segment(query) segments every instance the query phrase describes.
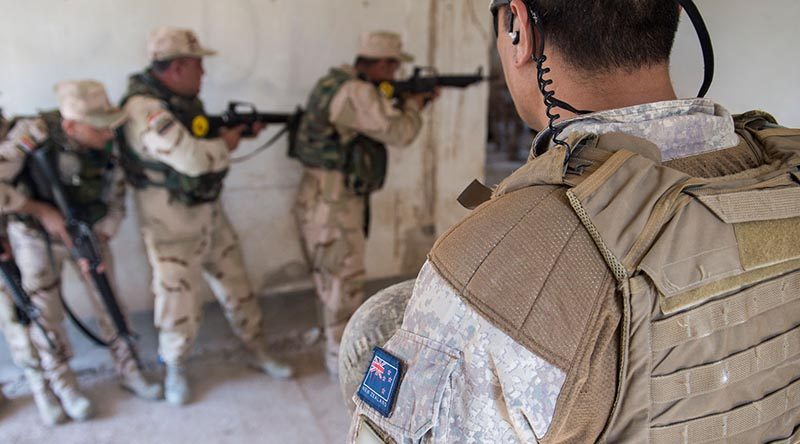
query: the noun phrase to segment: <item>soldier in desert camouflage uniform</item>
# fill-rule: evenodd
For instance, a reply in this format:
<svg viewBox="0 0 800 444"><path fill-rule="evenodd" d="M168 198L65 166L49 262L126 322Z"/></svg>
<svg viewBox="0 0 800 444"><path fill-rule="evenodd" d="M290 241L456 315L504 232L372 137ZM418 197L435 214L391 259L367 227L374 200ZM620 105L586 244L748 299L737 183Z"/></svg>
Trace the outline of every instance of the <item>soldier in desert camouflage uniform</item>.
<svg viewBox="0 0 800 444"><path fill-rule="evenodd" d="M422 125L420 111L433 96L420 94L408 97L398 108L379 93L376 84L393 78L401 63L413 60L411 56L403 52L400 36L387 32L371 32L363 35L354 66L343 66L333 69L317 83L311 94L298 133L296 156L306 167L297 196L294 211L312 270L317 293L322 305L322 320L326 343L325 363L330 374L338 375L338 351L344 327L352 314L364 301L363 286L365 275L364 255L368 217L369 195L383 185L386 166L386 145L405 146L414 141Z"/></svg>
<svg viewBox="0 0 800 444"><path fill-rule="evenodd" d="M222 307L235 333L254 355L256 364L262 371L275 377L290 378L293 369L273 359L267 352L263 332L261 309L247 276L238 239L219 198L230 161L230 152L238 147L245 126L220 130L219 134L204 134L208 129L202 102L198 99L203 73L202 58L215 52L202 47L191 30L163 27L155 30L148 36L148 52L152 67L131 77L122 103L131 118L124 128L123 159L128 178L136 189L135 197L148 258L153 270L153 290L155 294L155 323L159 330L159 353L167 367L165 390L167 400L174 404L185 404L189 399L190 393L185 366L200 324L201 308L200 286L204 276Z"/></svg>
<svg viewBox="0 0 800 444"><path fill-rule="evenodd" d="M41 418L45 425L54 425L64 421L66 416L59 401L52 392L45 378L38 353L31 340L29 329L35 327L23 325L18 318L18 311L11 296L4 284L0 294L0 327L8 345L13 362L23 370ZM0 114L0 176L3 180L0 184L0 214L6 215L16 213L33 215L48 211L44 205L29 199L14 189L10 182L16 177L23 165L24 153L12 143L5 140L10 122L5 121ZM5 226L3 226L2 240L5 252L1 260L14 260L6 238ZM0 391L0 404L5 400L0 389ZM51 214L58 216L50 207Z"/></svg>
<svg viewBox="0 0 800 444"><path fill-rule="evenodd" d="M55 88L60 110L41 114L36 118L18 120L10 131L7 143L21 150L49 149L57 160L58 170L65 192L73 199L77 217L91 225L101 245L103 261L109 277L113 277L113 264L108 242L115 235L124 216L125 186L121 169L115 164L113 149L113 129L125 120L124 113L110 105L103 86L94 80L60 82ZM91 403L81 392L68 362L72 353L63 324L64 314L60 299L61 274L64 260L68 258L70 242L64 231L63 217L50 215L54 202L38 202L35 206L45 208L43 217L30 218L20 211L13 217L8 230L16 261L20 269L23 285L41 314L40 321L48 335L36 328L30 329L30 335L39 353L46 378L70 419L86 420L93 413ZM117 339L111 342L111 352L123 386L146 400L161 398L161 386L147 381L139 368L133 351L125 341ZM94 307L103 335L109 339L116 333L92 285L88 283L88 270L81 266L89 298ZM25 168L18 186L23 194L39 198L41 190ZM48 233L48 240L42 230Z"/></svg>

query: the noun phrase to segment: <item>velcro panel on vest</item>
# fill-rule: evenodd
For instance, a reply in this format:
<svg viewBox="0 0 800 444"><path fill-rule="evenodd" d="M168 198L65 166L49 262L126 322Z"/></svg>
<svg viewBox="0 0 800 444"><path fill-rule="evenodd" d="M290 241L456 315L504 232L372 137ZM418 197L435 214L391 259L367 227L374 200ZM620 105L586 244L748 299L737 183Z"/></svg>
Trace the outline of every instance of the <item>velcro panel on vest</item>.
<svg viewBox="0 0 800 444"><path fill-rule="evenodd" d="M468 302L513 338L552 364L565 371L569 369L586 328L586 324L596 306L598 294L604 287L608 271L587 233L566 202L563 189L551 186L536 186L523 189L493 200L475 210L473 214L441 237L430 254L430 259L440 272Z"/></svg>
<svg viewBox="0 0 800 444"><path fill-rule="evenodd" d="M702 303L710 299L792 271L800 267L800 205L786 203L787 196L800 196L800 185L780 188L700 196L679 209L659 235L658 239L641 261L639 268L649 275L662 294L662 311L667 315Z"/></svg>

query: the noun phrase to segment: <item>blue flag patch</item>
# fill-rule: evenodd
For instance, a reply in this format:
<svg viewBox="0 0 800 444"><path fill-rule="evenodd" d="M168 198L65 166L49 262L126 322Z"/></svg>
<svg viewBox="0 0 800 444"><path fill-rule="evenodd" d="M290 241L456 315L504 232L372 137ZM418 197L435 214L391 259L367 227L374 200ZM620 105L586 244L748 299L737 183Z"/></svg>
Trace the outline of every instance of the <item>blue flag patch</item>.
<svg viewBox="0 0 800 444"><path fill-rule="evenodd" d="M397 392L399 387L402 367L400 360L379 347L375 347L373 357L367 370L363 381L357 393L360 399L380 413L383 417L389 417L394 404Z"/></svg>

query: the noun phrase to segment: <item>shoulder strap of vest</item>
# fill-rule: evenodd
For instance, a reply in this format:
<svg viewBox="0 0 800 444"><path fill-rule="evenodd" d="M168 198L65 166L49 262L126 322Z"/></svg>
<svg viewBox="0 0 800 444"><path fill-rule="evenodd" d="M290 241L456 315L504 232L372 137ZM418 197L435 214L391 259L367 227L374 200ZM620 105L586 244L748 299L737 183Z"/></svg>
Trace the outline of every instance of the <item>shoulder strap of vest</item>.
<svg viewBox="0 0 800 444"><path fill-rule="evenodd" d="M691 292L693 288L703 287L714 293L757 282L800 260L800 245L791 241L792 236L800 236L800 183L797 178L800 173L800 131L778 127L760 114L740 127L754 135L751 141L762 151L765 160L761 166L718 178L697 178L626 150L615 152L589 176L566 192L570 203L592 236L618 281L622 284L639 271L647 273L664 296L662 312L670 313L707 300L710 294ZM699 238L692 240L682 228L691 226ZM725 160L711 155L710 161ZM735 276L727 280L720 276Z"/></svg>

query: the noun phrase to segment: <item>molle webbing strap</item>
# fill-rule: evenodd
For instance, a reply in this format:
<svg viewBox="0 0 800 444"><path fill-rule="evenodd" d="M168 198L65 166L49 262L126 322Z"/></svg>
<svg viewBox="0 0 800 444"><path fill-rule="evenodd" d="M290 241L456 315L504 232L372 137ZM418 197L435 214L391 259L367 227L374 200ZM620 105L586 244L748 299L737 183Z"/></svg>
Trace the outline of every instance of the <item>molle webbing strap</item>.
<svg viewBox="0 0 800 444"><path fill-rule="evenodd" d="M710 303L666 319L654 322L652 326L652 343L653 351L657 352L669 349L687 342L699 339L720 331L742 324L766 312L800 299L800 272L796 272L782 278L760 284L725 299Z"/></svg>
<svg viewBox="0 0 800 444"><path fill-rule="evenodd" d="M759 427L779 418L794 409L800 407L800 379L786 387L760 400L723 413L668 426L652 428L650 434L651 444L690 444L710 442L732 442L738 435Z"/></svg>
<svg viewBox="0 0 800 444"><path fill-rule="evenodd" d="M751 377L762 371L783 365L788 361L798 357L800 353L800 326L790 331L756 346L720 361L714 363L680 371L664 376L654 377L651 382L651 390L653 402L658 403L665 403L713 392L722 389Z"/></svg>
<svg viewBox="0 0 800 444"><path fill-rule="evenodd" d="M768 190L756 190L704 196L696 197L725 222L729 224L756 221L760 221L800 217L800 186Z"/></svg>

